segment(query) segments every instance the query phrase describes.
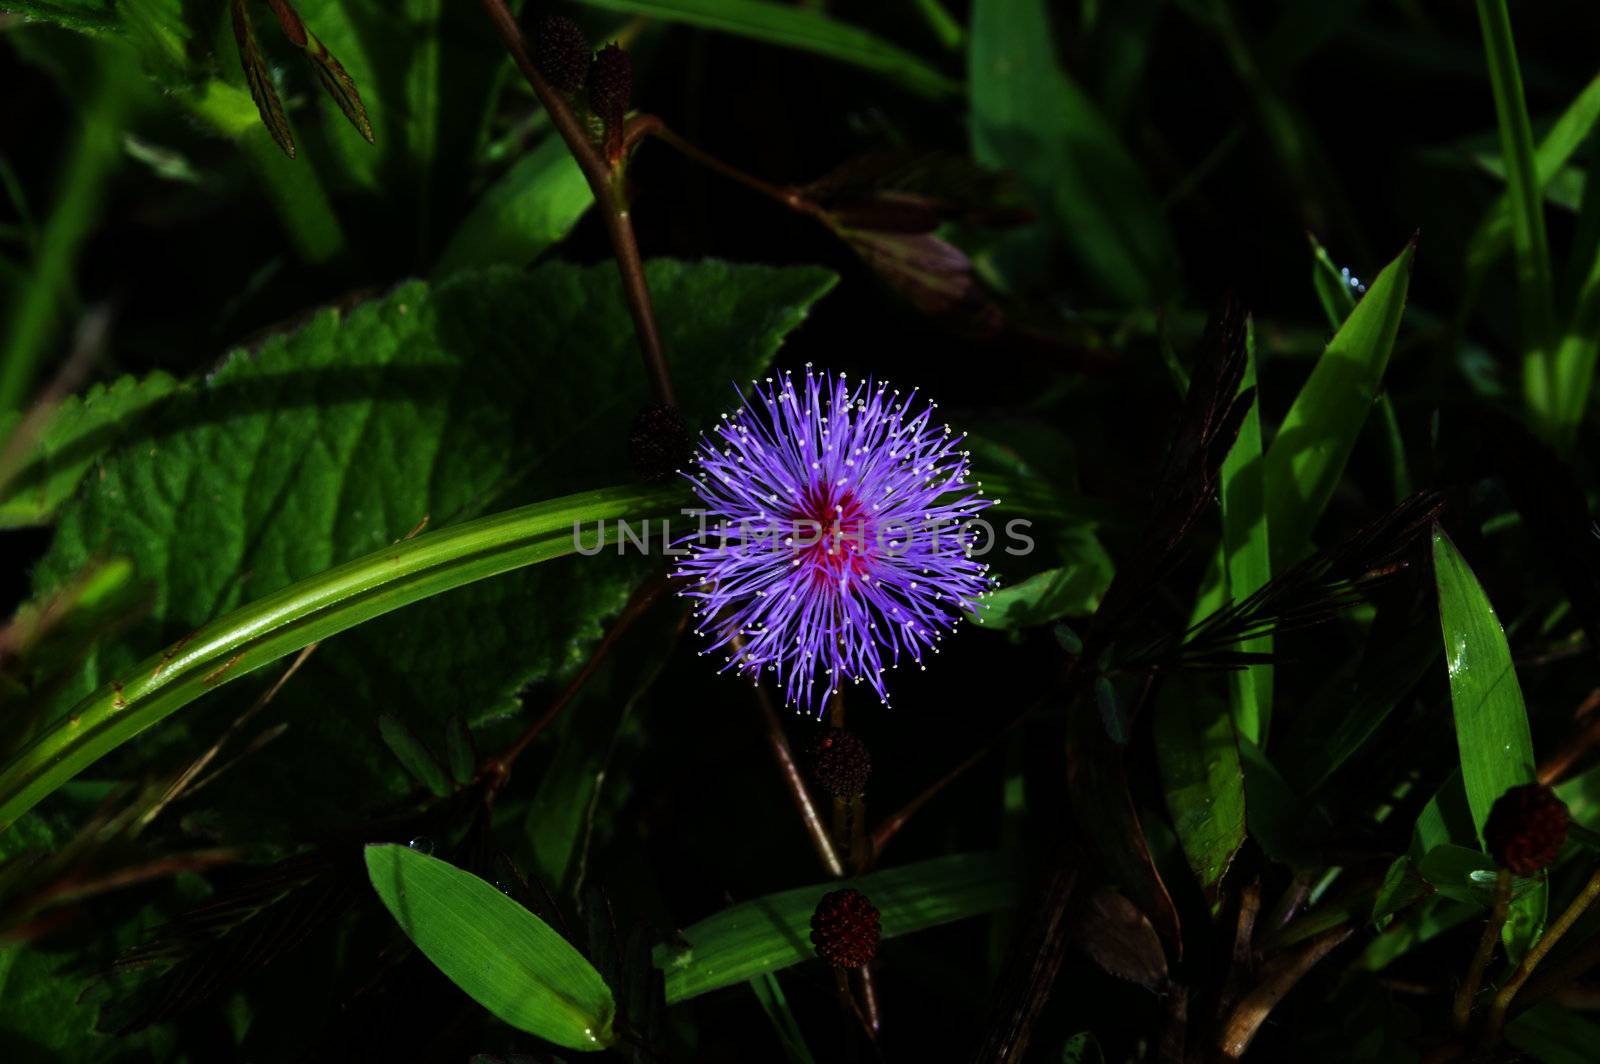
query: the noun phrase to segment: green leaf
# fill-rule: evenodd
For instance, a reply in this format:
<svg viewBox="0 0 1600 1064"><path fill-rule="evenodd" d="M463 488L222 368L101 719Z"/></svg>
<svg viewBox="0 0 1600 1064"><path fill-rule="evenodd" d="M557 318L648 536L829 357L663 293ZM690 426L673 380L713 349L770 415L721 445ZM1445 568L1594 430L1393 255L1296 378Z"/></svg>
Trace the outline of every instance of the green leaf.
<svg viewBox="0 0 1600 1064"><path fill-rule="evenodd" d="M863 892L879 910L883 939L1002 909L1013 902L1016 882L1002 859L994 854L959 854L876 872L862 877L788 890L739 904L684 929L655 951L656 964L666 975L666 1000L671 1004L815 958L808 924L818 902L825 893L850 885Z"/></svg>
<svg viewBox="0 0 1600 1064"><path fill-rule="evenodd" d="M1358 281L1345 270L1340 269L1314 235L1308 232L1307 236L1312 250L1312 280L1313 288L1333 330L1337 331L1357 304L1356 287Z"/></svg>
<svg viewBox="0 0 1600 1064"><path fill-rule="evenodd" d="M502 270L460 275L433 288L413 281L344 315L323 310L298 331L231 356L203 384L178 391L108 456L61 516L56 537L37 572L36 593L46 596L95 556L124 555L155 589L151 618L103 646L57 703L58 718L111 681L140 677L140 660L249 602L258 605L335 565L386 549L421 523L450 532L477 513L630 476L624 452L628 426L649 394L614 267L549 264L529 273ZM317 650L274 703L297 724L274 748L277 758L315 757L320 768L313 779L246 764L221 784L256 793L259 806L286 816L377 795L396 797L400 785L370 727L379 706L431 737L453 711L477 726L517 710L521 689L573 670L646 567L647 559L606 554L519 572L368 624ZM758 373L833 278L821 270L656 262L647 271L689 416L703 420L736 398L728 383ZM571 553L572 521L597 518L581 504L539 511L539 536L519 541L515 516L451 542L494 546L489 557L428 568L433 592L528 561ZM288 632L276 632L230 650L264 665L270 640L289 648ZM648 512L638 499L602 496L611 517ZM374 605L357 603L329 633L374 615ZM392 549L409 559L435 532ZM168 725L162 737L181 743L185 730ZM677 495L647 495L671 511ZM322 624L330 615L319 611L301 622ZM330 714L331 705L374 709ZM386 609L402 604L385 591Z"/></svg>
<svg viewBox="0 0 1600 1064"><path fill-rule="evenodd" d="M969 615L972 622L980 627L1002 630L1012 630L1042 625L1068 615L1085 616L1092 613L1109 581L1109 559L1106 566L1057 567L1033 575L1016 584L1004 586L994 591L985 602L985 608ZM1099 548L1098 541L1091 538L1094 547Z"/></svg>
<svg viewBox="0 0 1600 1064"><path fill-rule="evenodd" d="M533 150L516 162L484 192L455 233L434 269L434 275L441 278L466 269L499 264L525 266L567 235L593 203L593 195L582 173L561 138L552 134L545 137Z"/></svg>
<svg viewBox="0 0 1600 1064"><path fill-rule="evenodd" d="M373 886L406 935L456 985L495 1016L514 1027L570 1049L593 1051L604 1049L616 1039L611 1026L616 1011L612 993L595 969L555 930L483 879L438 859L393 843L366 846L366 866Z"/></svg>
<svg viewBox="0 0 1600 1064"><path fill-rule="evenodd" d="M476 772L477 758L475 746L469 727L460 715L453 714L446 720L446 758L450 776L457 785L464 786L472 780Z"/></svg>
<svg viewBox="0 0 1600 1064"><path fill-rule="evenodd" d="M1155 719L1155 745L1167 806L1182 849L1208 901L1215 901L1217 888L1246 836L1244 776L1232 717L1222 703L1185 691L1182 697L1170 698L1158 707Z"/></svg>
<svg viewBox="0 0 1600 1064"><path fill-rule="evenodd" d="M1522 323L1524 397L1537 424L1549 431L1559 393L1550 360L1555 331L1553 270L1543 211L1542 182L1534 158L1533 140L1506 0L1478 0L1477 4L1506 172L1508 200Z"/></svg>
<svg viewBox="0 0 1600 1064"><path fill-rule="evenodd" d="M977 161L1016 172L1057 235L1073 251L1086 277L1125 304L1148 304L1172 292L1177 282L1177 257L1162 209L1136 163L1090 97L1058 64L1045 0L976 0L973 6L968 64L971 140Z"/></svg>
<svg viewBox="0 0 1600 1064"><path fill-rule="evenodd" d="M0 528L48 523L79 484L85 472L122 439L136 430L146 412L179 387L177 381L162 372L142 378L123 377L63 401L31 438L17 441L18 452L0 472ZM21 415L0 418L0 437L10 449L13 434L21 423Z"/></svg>
<svg viewBox="0 0 1600 1064"><path fill-rule="evenodd" d="M1379 390L1404 309L1415 246L1414 240L1383 270L1328 345L1292 405L1265 455L1265 485L1273 571L1283 571L1308 551L1312 533L1343 472L1368 413Z"/></svg>
<svg viewBox="0 0 1600 1064"><path fill-rule="evenodd" d="M404 723L387 714L379 715L377 723L384 742L409 774L434 795L443 796L452 792L451 782L436 757Z"/></svg>
<svg viewBox="0 0 1600 1064"><path fill-rule="evenodd" d="M1505 634L1481 585L1443 530L1436 527L1433 538L1433 555L1441 623L1460 757L1462 781L1481 847L1483 826L1495 801L1509 788L1535 780L1535 761L1526 711ZM1506 929L1508 940L1526 947L1543 921L1547 892L1543 885L1513 905Z"/></svg>
<svg viewBox="0 0 1600 1064"><path fill-rule="evenodd" d="M1541 1002L1525 1012L1515 1016L1506 1027L1506 1040L1513 1046L1544 1064L1592 1064L1595 1046L1600 1043L1600 1023L1551 1002Z"/></svg>
<svg viewBox="0 0 1600 1064"><path fill-rule="evenodd" d="M805 1041L803 1032L793 1014L776 976L772 973L766 972L751 980L749 984L773 1026L787 1059L793 1064L815 1064L815 1059Z"/></svg>
<svg viewBox="0 0 1600 1064"><path fill-rule="evenodd" d="M297 156L296 144L285 114L283 104L275 86L272 68L263 54L248 7L248 0L230 0L230 15L240 63L251 96L256 105L262 122L282 152L292 160Z"/></svg>
<svg viewBox="0 0 1600 1064"><path fill-rule="evenodd" d="M818 9L763 0L580 0L585 6L691 25L812 52L883 74L909 90L931 97L947 97L960 92L960 85L921 58L866 31L845 23Z"/></svg>
<svg viewBox="0 0 1600 1064"><path fill-rule="evenodd" d="M1271 580L1272 569L1267 518L1259 389L1251 402L1234 443L1222 465L1219 498L1222 514L1222 551L1229 601L1241 603ZM1257 664L1229 674L1233 717L1240 734L1260 745L1265 745L1271 712L1273 672L1270 664ZM1246 318L1246 365L1240 389L1256 389L1257 375L1254 319ZM1240 643L1239 650L1250 653L1271 654L1273 643L1270 633Z"/></svg>

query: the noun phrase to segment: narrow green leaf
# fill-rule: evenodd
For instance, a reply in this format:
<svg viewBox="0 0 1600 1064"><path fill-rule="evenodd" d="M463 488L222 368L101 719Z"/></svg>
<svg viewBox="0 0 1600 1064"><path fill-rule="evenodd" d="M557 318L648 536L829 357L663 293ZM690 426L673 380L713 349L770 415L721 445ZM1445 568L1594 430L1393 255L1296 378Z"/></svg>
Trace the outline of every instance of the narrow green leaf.
<svg viewBox="0 0 1600 1064"><path fill-rule="evenodd" d="M84 767L197 698L264 665L367 620L444 591L575 551L573 524L672 513L690 498L684 488L674 487L604 489L508 511L399 543L302 581L214 621L97 690L22 749L0 769L0 831Z"/></svg>
<svg viewBox="0 0 1600 1064"><path fill-rule="evenodd" d="M1313 529L1332 495L1380 387L1404 309L1415 248L1414 240L1382 271L1330 342L1297 396L1265 455L1266 504L1273 571L1282 571L1308 551Z"/></svg>
<svg viewBox="0 0 1600 1064"><path fill-rule="evenodd" d="M1535 162L1531 128L1506 0L1478 0L1477 6L1506 171L1507 189L1522 325L1524 398L1536 423L1547 431L1551 428L1558 394L1550 360L1554 334L1554 278L1543 210L1542 183Z"/></svg>
<svg viewBox="0 0 1600 1064"><path fill-rule="evenodd" d="M738 904L680 931L672 940L656 948L655 961L666 975L666 1000L671 1004L812 959L809 922L818 901L827 892L851 885L866 895L879 910L883 939L1006 908L1014 899L1015 879L1001 857L993 854L959 854L876 872L856 879L832 882L785 891Z"/></svg>
<svg viewBox="0 0 1600 1064"><path fill-rule="evenodd" d="M1600 1044L1600 1023L1548 1000L1514 1017L1506 1027L1506 1040L1513 1046L1544 1064L1593 1064L1596 1046Z"/></svg>
<svg viewBox="0 0 1600 1064"><path fill-rule="evenodd" d="M446 759L450 775L457 785L465 785L473 779L476 771L477 758L475 745L468 725L460 714L453 714L446 720Z"/></svg>
<svg viewBox="0 0 1600 1064"><path fill-rule="evenodd" d="M766 972L750 981L751 987L771 1023L783 1049L785 1057L793 1064L815 1064L815 1059L806 1043L803 1033L789 1006L776 975L770 972Z"/></svg>
<svg viewBox="0 0 1600 1064"><path fill-rule="evenodd" d="M1178 281L1177 255L1160 206L1140 169L1096 104L1058 63L1049 14L1045 0L976 0L972 9L969 54L970 132L975 157L982 163L1016 171L1056 235L1077 257L1087 277L1126 304L1146 304L1172 291Z"/></svg>
<svg viewBox="0 0 1600 1064"><path fill-rule="evenodd" d="M1167 805L1179 842L1201 888L1209 901L1215 901L1217 888L1246 835L1244 777L1232 718L1220 701L1198 697L1179 697L1166 700L1158 709L1155 719L1156 752Z"/></svg>
<svg viewBox="0 0 1600 1064"><path fill-rule="evenodd" d="M1596 75L1554 122L1534 152L1535 174L1540 188L1547 187L1568 164L1600 119L1600 75ZM1498 261L1512 246L1512 223L1510 198L1509 192L1499 195L1470 238L1466 254L1466 289L1469 294L1476 293Z"/></svg>
<svg viewBox="0 0 1600 1064"><path fill-rule="evenodd" d="M391 715L383 714L378 717L378 728L385 743L408 773L434 795L442 797L452 791L450 780L437 759L407 725Z"/></svg>
<svg viewBox="0 0 1600 1064"><path fill-rule="evenodd" d="M1600 135L1595 135L1589 156L1591 176L1586 187L1573 246L1568 283L1571 290L1570 317L1555 350L1554 372L1557 386L1555 419L1551 434L1556 446L1565 449L1571 446L1589 409L1597 358L1600 353Z"/></svg>
<svg viewBox="0 0 1600 1064"><path fill-rule="evenodd" d="M1434 529L1433 554L1441 623L1461 765L1461 777L1481 847L1483 826L1495 801L1509 788L1535 780L1535 761L1526 711L1505 634L1481 585L1443 530ZM1508 941L1526 947L1543 921L1547 890L1542 886L1514 904L1507 925Z"/></svg>
<svg viewBox="0 0 1600 1064"><path fill-rule="evenodd" d="M1309 231L1307 235L1312 250L1312 280L1313 288L1333 330L1337 331L1357 304L1356 291L1358 280L1336 266L1328 252Z"/></svg>
<svg viewBox="0 0 1600 1064"><path fill-rule="evenodd" d="M1265 479L1259 394L1257 390L1231 449L1222 464L1219 500L1222 512L1222 551L1229 601L1243 602L1270 580L1272 572L1265 494ZM1260 745L1265 745L1271 714L1273 672L1270 664L1257 664L1229 674L1233 717L1240 734ZM1254 318L1246 319L1246 365L1240 389L1256 389L1257 380ZM1272 652L1273 640L1269 633L1240 643L1240 651L1266 654Z"/></svg>
<svg viewBox="0 0 1600 1064"><path fill-rule="evenodd" d="M960 84L915 55L868 32L838 20L820 9L806 6L782 4L768 0L580 0L588 6L701 27L816 53L885 75L910 90L926 96L947 97L960 92Z"/></svg>
<svg viewBox="0 0 1600 1064"><path fill-rule="evenodd" d="M434 276L441 278L468 268L500 264L525 266L567 235L593 203L593 196L586 180L561 138L552 133L516 162L487 189L457 229L434 268Z"/></svg>
<svg viewBox="0 0 1600 1064"><path fill-rule="evenodd" d="M369 877L381 899L409 938L458 987L505 1023L570 1049L592 1051L604 1049L616 1039L612 1029L615 1007L612 992L585 958L552 928L485 880L445 862L395 843L368 845L365 856Z"/></svg>

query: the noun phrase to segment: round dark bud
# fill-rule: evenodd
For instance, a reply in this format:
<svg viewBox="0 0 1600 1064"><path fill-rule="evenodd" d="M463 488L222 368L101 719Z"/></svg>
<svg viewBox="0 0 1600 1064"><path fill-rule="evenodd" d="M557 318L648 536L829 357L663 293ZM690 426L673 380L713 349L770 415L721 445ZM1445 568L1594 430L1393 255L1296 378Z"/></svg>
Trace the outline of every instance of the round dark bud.
<svg viewBox="0 0 1600 1064"><path fill-rule="evenodd" d="M538 19L534 33L534 64L542 76L558 91L568 94L576 93L584 87L592 55L589 43L582 29L568 17L557 15L545 14Z"/></svg>
<svg viewBox="0 0 1600 1064"><path fill-rule="evenodd" d="M821 898L811 920L811 940L819 957L831 965L842 968L861 968L874 958L881 936L879 912L864 894L852 888L845 888L825 895Z"/></svg>
<svg viewBox="0 0 1600 1064"><path fill-rule="evenodd" d="M631 428L628 442L630 459L638 475L648 483L664 483L688 464L693 456L693 440L682 414L674 405L651 403L644 407L635 418Z"/></svg>
<svg viewBox="0 0 1600 1064"><path fill-rule="evenodd" d="M594 113L603 121L607 129L620 128L630 102L632 89L631 59L616 43L611 43L596 53L588 70L587 87L589 104Z"/></svg>
<svg viewBox="0 0 1600 1064"><path fill-rule="evenodd" d="M1534 783L1510 788L1495 802L1484 826L1484 836L1490 855L1501 865L1519 875L1530 875L1554 863L1567 836L1569 820L1567 808L1550 787Z"/></svg>
<svg viewBox="0 0 1600 1064"><path fill-rule="evenodd" d="M813 778L821 788L834 797L852 798L862 793L870 776L871 762L867 747L857 735L845 729L830 728L821 735L810 748Z"/></svg>

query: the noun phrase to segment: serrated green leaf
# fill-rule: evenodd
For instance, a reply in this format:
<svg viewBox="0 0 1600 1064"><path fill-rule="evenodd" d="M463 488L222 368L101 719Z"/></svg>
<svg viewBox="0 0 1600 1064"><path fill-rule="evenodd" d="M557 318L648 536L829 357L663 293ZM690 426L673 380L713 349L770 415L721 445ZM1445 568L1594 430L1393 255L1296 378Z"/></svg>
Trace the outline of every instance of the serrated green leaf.
<svg viewBox="0 0 1600 1064"><path fill-rule="evenodd" d="M1436 527L1433 538L1433 556L1443 638L1461 765L1461 777L1481 847L1483 826L1495 801L1509 788L1535 780L1535 761L1526 711L1505 634L1481 585L1443 530ZM1542 885L1513 904L1506 928L1508 942L1525 949L1544 921L1547 889Z"/></svg>
<svg viewBox="0 0 1600 1064"><path fill-rule="evenodd" d="M1012 903L1016 884L1010 869L997 854L960 854L876 872L862 877L788 890L739 904L684 929L655 951L655 962L666 974L666 1000L671 1004L812 959L809 922L819 900L826 893L850 885L863 892L879 910L883 939L998 910Z"/></svg>
<svg viewBox="0 0 1600 1064"><path fill-rule="evenodd" d="M433 288L413 281L344 315L323 310L298 331L229 357L204 384L174 394L140 435L118 446L60 517L56 538L37 571L36 592L46 595L94 556L125 555L155 588L152 618L101 648L58 702L58 713L212 619L407 536L426 517L429 534L482 512L631 476L625 455L628 426L649 394L614 267L549 264L529 273L501 270L460 275ZM261 808L303 811L395 792L399 784L370 728L377 711L391 712L424 735L437 736L447 715L460 711L475 726L517 710L520 689L575 668L649 562L608 551L601 556L548 564L436 598L320 647L274 703L297 722L266 760L315 761L320 770L302 776L247 764L222 784L253 790ZM833 278L822 270L656 262L647 267L666 346L691 419L705 419L735 398L729 383L758 373ZM167 725L162 734L181 742L184 729Z"/></svg>
<svg viewBox="0 0 1600 1064"><path fill-rule="evenodd" d="M553 244L563 239L593 204L593 195L585 178L561 137L550 134L490 185L456 231L433 270L439 279L465 269L501 264L526 266Z"/></svg>
<svg viewBox="0 0 1600 1064"><path fill-rule="evenodd" d="M160 372L141 378L124 377L104 385L96 385L81 396L68 397L54 411L32 439L20 441L19 450L7 469L0 469L0 528L48 523L72 493L84 475L106 452L139 427L146 412L178 387L178 381ZM0 439L9 442L22 417L15 414L0 420Z"/></svg>
<svg viewBox="0 0 1600 1064"><path fill-rule="evenodd" d="M946 98L960 91L960 85L917 56L873 34L842 21L821 10L763 0L579 0L587 6L697 26L811 52L877 72L922 95Z"/></svg>
<svg viewBox="0 0 1600 1064"><path fill-rule="evenodd" d="M1413 241L1379 275L1329 343L1296 398L1267 451L1264 461L1268 526L1271 530L1272 570L1278 573L1300 559L1309 548L1312 533L1338 482L1381 384L1404 309L1415 248Z"/></svg>
<svg viewBox="0 0 1600 1064"><path fill-rule="evenodd" d="M1177 283L1177 255L1162 211L1142 172L1096 104L1058 63L1049 14L1044 0L975 0L972 13L968 61L971 142L977 161L1016 172L1057 236L1075 254L1087 281L1127 304L1147 304L1171 292Z"/></svg>
<svg viewBox="0 0 1600 1064"><path fill-rule="evenodd" d="M373 886L404 932L447 977L482 1006L509 1025L570 1049L595 1052L615 1041L612 1025L615 1014L614 996L591 964L551 927L489 883L471 873L399 844L380 844L366 847L366 865Z"/></svg>

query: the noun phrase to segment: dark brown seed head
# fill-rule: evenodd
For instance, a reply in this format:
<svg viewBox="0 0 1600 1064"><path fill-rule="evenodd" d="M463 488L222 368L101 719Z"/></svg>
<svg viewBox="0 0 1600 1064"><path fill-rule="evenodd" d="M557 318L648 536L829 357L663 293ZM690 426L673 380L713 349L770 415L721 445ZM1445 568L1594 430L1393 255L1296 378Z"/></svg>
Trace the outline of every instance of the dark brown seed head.
<svg viewBox="0 0 1600 1064"><path fill-rule="evenodd" d="M860 738L850 731L838 728L830 728L817 739L811 748L812 776L821 788L833 797L852 798L862 793L870 776L871 762L867 748Z"/></svg>
<svg viewBox="0 0 1600 1064"><path fill-rule="evenodd" d="M620 127L630 102L632 86L631 62L627 54L614 42L597 52L588 70L588 98L591 109L604 123L608 130Z"/></svg>
<svg viewBox="0 0 1600 1064"><path fill-rule="evenodd" d="M852 888L846 888L826 894L819 902L812 918L812 941L818 956L829 964L842 968L857 968L865 966L874 958L881 936L879 912L864 894Z"/></svg>
<svg viewBox="0 0 1600 1064"><path fill-rule="evenodd" d="M1569 820L1566 806L1549 787L1535 783L1510 788L1496 801L1484 826L1484 836L1490 855L1501 865L1520 875L1530 875L1554 863L1566 838Z"/></svg>
<svg viewBox="0 0 1600 1064"><path fill-rule="evenodd" d="M538 19L534 32L534 64L547 81L559 91L568 94L576 93L584 87L592 55L589 43L582 29L566 16L545 14Z"/></svg>
<svg viewBox="0 0 1600 1064"><path fill-rule="evenodd" d="M630 459L638 475L648 483L663 483L688 464L693 454L693 440L682 414L675 406L659 403L651 403L643 408L636 417L630 430L629 441Z"/></svg>

